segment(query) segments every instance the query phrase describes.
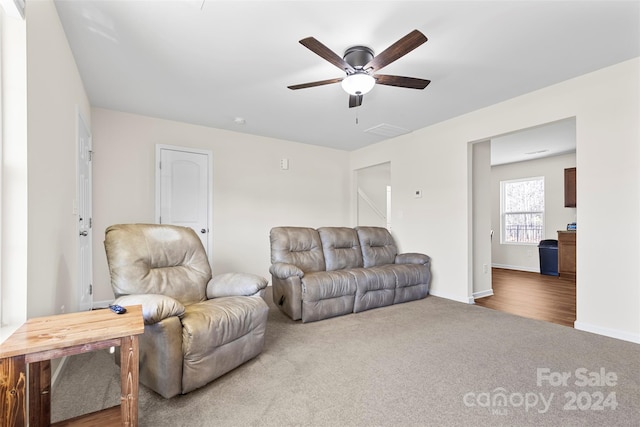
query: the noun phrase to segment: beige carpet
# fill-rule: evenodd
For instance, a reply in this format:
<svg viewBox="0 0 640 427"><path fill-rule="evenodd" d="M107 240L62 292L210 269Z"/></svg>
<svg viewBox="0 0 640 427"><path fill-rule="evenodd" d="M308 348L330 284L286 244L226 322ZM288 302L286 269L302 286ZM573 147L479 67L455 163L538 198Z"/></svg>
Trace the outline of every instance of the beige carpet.
<svg viewBox="0 0 640 427"><path fill-rule="evenodd" d="M139 416L141 426L520 426L638 426L640 418L640 345L608 338L553 324L528 319L430 296L422 300L307 324L290 321L271 304L265 347L261 355L205 387L186 395L167 400L140 386ZM119 370L106 350L71 357L52 395L52 421L58 420L115 405L119 402ZM563 385L563 372L569 375Z"/></svg>

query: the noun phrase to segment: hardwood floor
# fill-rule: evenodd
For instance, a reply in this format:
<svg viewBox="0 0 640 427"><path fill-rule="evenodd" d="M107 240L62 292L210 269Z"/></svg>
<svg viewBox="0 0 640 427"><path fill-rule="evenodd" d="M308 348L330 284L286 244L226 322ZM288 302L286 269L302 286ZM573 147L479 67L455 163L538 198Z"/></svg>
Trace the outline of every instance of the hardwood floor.
<svg viewBox="0 0 640 427"><path fill-rule="evenodd" d="M570 279L529 272L492 268L492 283L494 295L476 299L475 303L481 306L529 318L537 319L572 327L576 319L576 283L574 279Z"/></svg>

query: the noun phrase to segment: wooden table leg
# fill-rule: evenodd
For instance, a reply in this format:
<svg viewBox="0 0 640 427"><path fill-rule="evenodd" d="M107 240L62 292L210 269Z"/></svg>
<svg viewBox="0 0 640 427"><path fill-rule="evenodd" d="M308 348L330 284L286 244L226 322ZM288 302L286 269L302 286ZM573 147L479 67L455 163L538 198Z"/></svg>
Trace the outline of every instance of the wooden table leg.
<svg viewBox="0 0 640 427"><path fill-rule="evenodd" d="M26 363L24 355L0 359L0 425L4 427L26 426Z"/></svg>
<svg viewBox="0 0 640 427"><path fill-rule="evenodd" d="M120 354L121 374L121 420L122 426L137 427L138 423L138 386L139 364L139 345L137 336L129 336L121 338Z"/></svg>
<svg viewBox="0 0 640 427"><path fill-rule="evenodd" d="M50 392L51 386L51 366L50 359L38 362L33 362L29 364L29 391L28 395L29 403L29 427L45 426L49 426L51 421L51 396Z"/></svg>

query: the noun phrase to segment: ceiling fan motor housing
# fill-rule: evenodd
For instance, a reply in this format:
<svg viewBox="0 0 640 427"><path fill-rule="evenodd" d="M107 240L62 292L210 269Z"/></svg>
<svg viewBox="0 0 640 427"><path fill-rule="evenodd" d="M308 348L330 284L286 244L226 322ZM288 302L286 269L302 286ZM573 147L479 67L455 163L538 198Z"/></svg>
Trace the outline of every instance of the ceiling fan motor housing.
<svg viewBox="0 0 640 427"><path fill-rule="evenodd" d="M362 70L364 66L372 60L374 56L373 50L367 47L363 46L354 46L347 49L344 54L343 59L350 65L357 70Z"/></svg>

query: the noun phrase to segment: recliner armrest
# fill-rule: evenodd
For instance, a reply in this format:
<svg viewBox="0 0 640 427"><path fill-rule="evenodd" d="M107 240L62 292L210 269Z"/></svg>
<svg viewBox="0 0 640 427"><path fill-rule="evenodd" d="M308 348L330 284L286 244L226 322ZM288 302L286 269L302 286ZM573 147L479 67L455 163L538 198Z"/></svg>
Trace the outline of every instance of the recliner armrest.
<svg viewBox="0 0 640 427"><path fill-rule="evenodd" d="M275 263L270 266L269 271L271 274L279 279L285 280L286 279L293 276L297 276L301 278L304 276L304 272L298 267L292 264L284 263Z"/></svg>
<svg viewBox="0 0 640 427"><path fill-rule="evenodd" d="M116 299L114 303L122 306L135 305L142 305L143 320L145 325L149 325L157 323L167 318L175 316L182 316L185 311L184 305L175 299L165 295L155 294L135 294L122 296Z"/></svg>
<svg viewBox="0 0 640 427"><path fill-rule="evenodd" d="M430 263L430 257L424 254L420 253L405 253L401 254L397 254L395 260L395 264L425 264L425 265Z"/></svg>
<svg viewBox="0 0 640 427"><path fill-rule="evenodd" d="M267 279L257 275L246 273L224 273L213 277L207 285L206 294L208 299L230 296L262 296L268 283Z"/></svg>

